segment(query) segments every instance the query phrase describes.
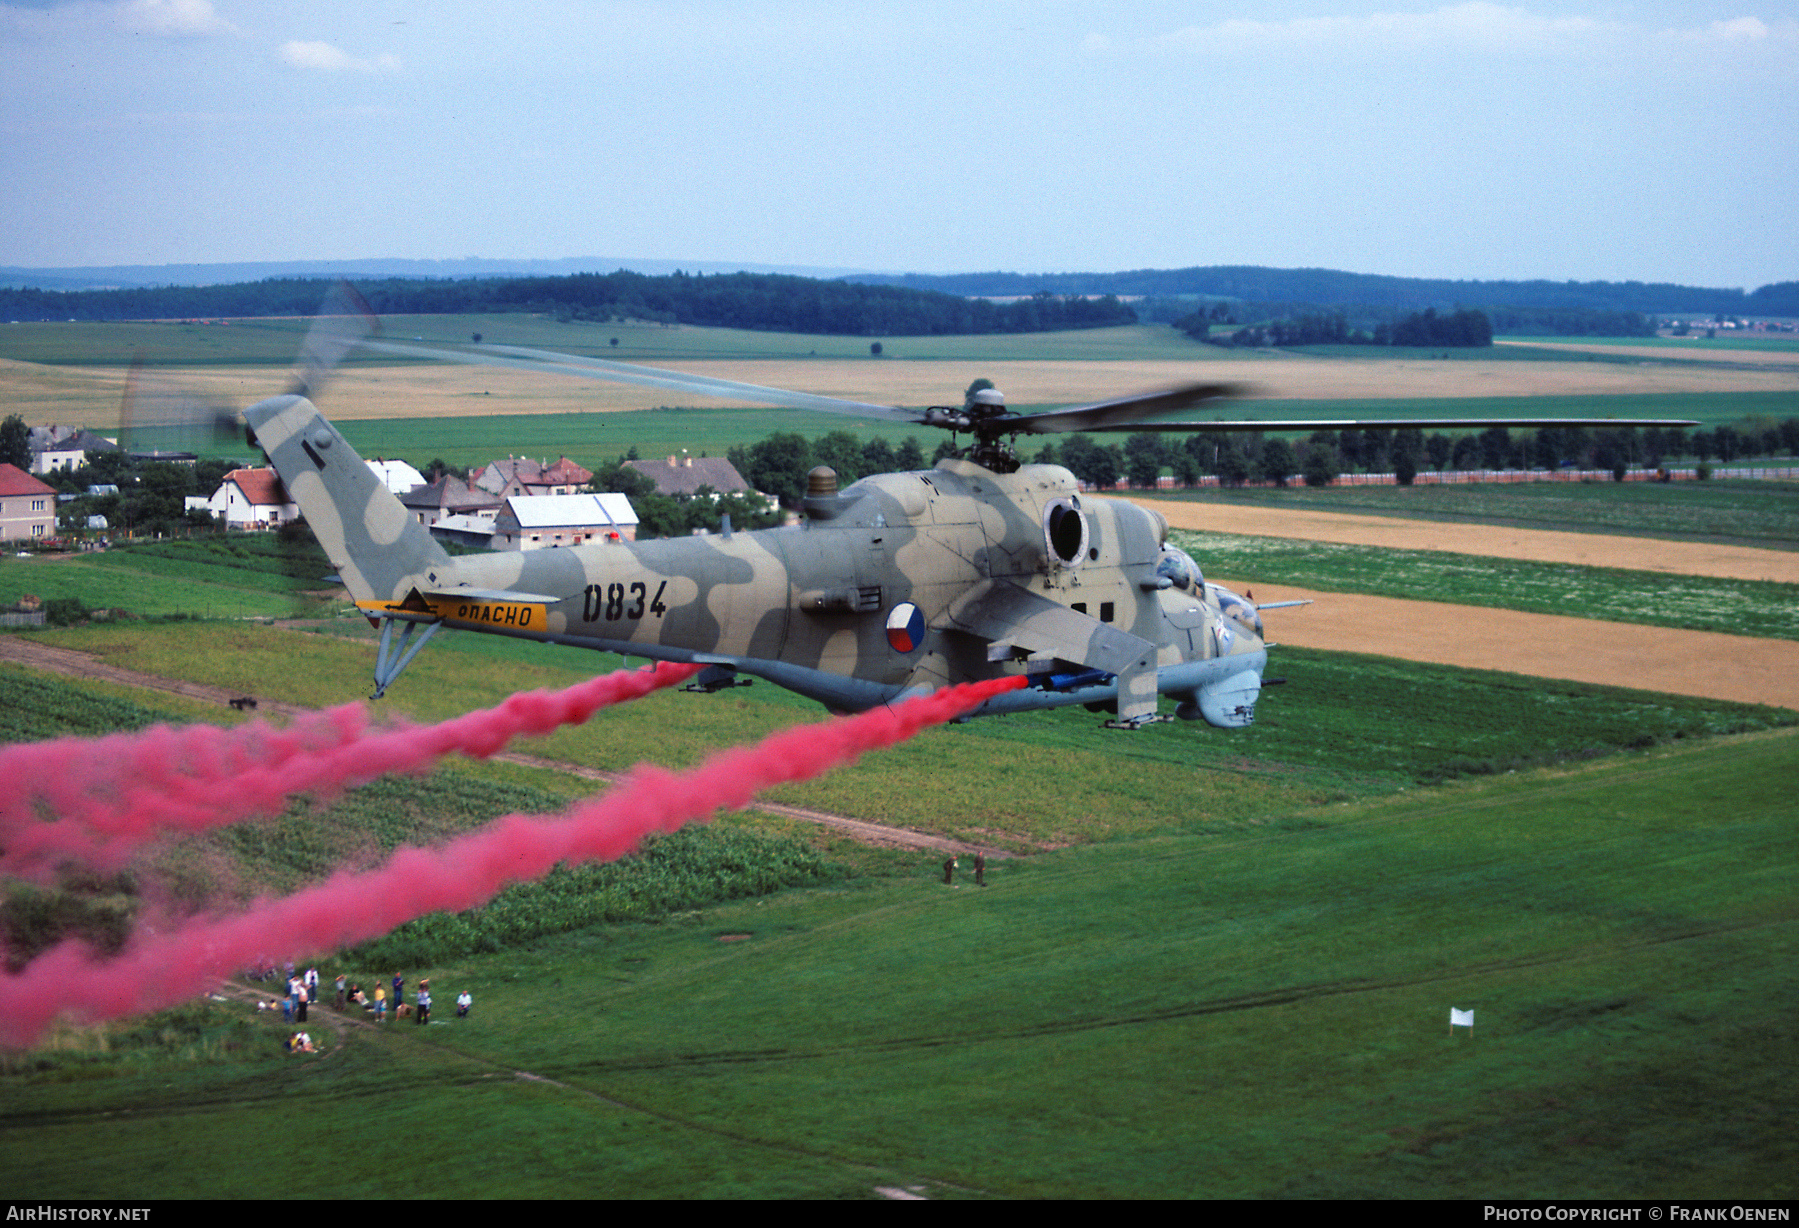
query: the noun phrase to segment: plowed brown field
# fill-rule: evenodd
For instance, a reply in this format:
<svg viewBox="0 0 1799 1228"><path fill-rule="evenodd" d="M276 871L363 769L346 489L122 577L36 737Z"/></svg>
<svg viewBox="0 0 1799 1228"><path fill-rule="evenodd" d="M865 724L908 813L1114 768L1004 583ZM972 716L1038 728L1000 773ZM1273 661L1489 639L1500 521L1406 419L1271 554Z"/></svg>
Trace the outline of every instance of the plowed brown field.
<svg viewBox="0 0 1799 1228"><path fill-rule="evenodd" d="M1266 615L1270 640L1305 647L1354 652L1799 709L1799 643L1487 608L1285 588L1261 577L1232 587L1257 586L1259 601L1313 599L1315 605ZM1799 554L1624 537L1538 531L1313 512L1157 501L1148 503L1183 528L1554 562L1566 562L1697 575L1799 582Z"/></svg>

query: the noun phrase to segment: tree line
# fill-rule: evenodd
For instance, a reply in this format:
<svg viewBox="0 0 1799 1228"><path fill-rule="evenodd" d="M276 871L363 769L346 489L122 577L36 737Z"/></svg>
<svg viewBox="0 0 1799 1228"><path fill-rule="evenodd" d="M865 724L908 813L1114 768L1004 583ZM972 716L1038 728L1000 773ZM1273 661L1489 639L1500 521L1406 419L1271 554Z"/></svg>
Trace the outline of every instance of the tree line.
<svg viewBox="0 0 1799 1228"><path fill-rule="evenodd" d="M1352 326L1346 310L1296 314L1216 335L1212 331L1220 312L1215 306L1176 321L1174 326L1196 339L1221 346L1259 348L1316 345L1349 345L1459 348L1492 346L1493 328L1489 318L1483 311L1464 309L1441 315L1432 307L1392 321L1382 321L1367 329Z"/></svg>
<svg viewBox="0 0 1799 1228"><path fill-rule="evenodd" d="M1171 471L1178 485L1192 486L1208 475L1231 487L1254 481L1285 485L1297 477L1309 485L1325 485L1345 473L1392 473L1399 484L1409 486L1421 471L1601 469L1620 481L1629 467L1657 468L1678 461L1735 463L1761 457L1799 457L1799 417L1779 421L1753 420L1708 430L1622 427L1598 430L1576 427L1513 431L1503 426L1457 435L1416 429L1316 431L1296 443L1278 436L1201 434L1179 437L1145 431L1128 436L1123 445L1105 446L1084 435L1069 436L1060 446L1048 445L1033 460L1063 464L1078 478L1102 489L1124 480L1136 488L1154 488L1164 470Z"/></svg>
<svg viewBox="0 0 1799 1228"><path fill-rule="evenodd" d="M1688 312L1786 316L1799 315L1799 282L1770 283L1750 293L1734 288L1701 288L1668 283L1526 280L1463 280L1408 278L1320 269L1282 269L1254 266L1200 266L1169 270L1036 274L997 272L944 275L855 275L854 280L935 290L964 295L1018 295L1038 292L1216 299L1250 303L1359 303L1390 311L1472 304L1488 309L1510 307L1643 313Z"/></svg>
<svg viewBox="0 0 1799 1228"><path fill-rule="evenodd" d="M1799 457L1799 416L1778 421L1752 420L1708 430L1621 427L1601 430L1575 427L1517 431L1501 426L1455 435L1418 429L1315 431L1301 441L1258 433L1177 435L1155 432L1134 432L1121 444L1102 444L1094 434L1076 433L1050 440L1021 460L1063 466L1094 488L1111 489L1121 481L1141 489L1154 488L1164 473L1171 473L1179 486L1194 486L1210 476L1229 486L1263 481L1284 485L1296 478L1320 486L1345 473L1392 473L1405 486L1423 471L1582 468L1608 470L1619 476L1626 467L1655 467L1679 461L1734 463L1762 457ZM774 434L751 446L730 449L729 457L749 483L795 508L804 496L806 473L817 464L830 464L844 486L865 475L925 468L926 455L911 436L897 449L878 439L864 442L847 430L810 440L796 433ZM929 459L933 463L957 449L947 434Z"/></svg>
<svg viewBox="0 0 1799 1228"><path fill-rule="evenodd" d="M549 313L564 319L633 320L829 335L898 336L1017 333L1100 327L1135 322L1134 312L1114 297L1061 295L1046 291L1009 302L968 299L944 293L774 274L648 275L622 271L610 274L446 280L393 278L356 282L356 287L375 314ZM269 278L260 281L220 286L176 286L80 291L0 289L0 318L19 320L86 320L229 318L311 315L335 282L316 278Z"/></svg>

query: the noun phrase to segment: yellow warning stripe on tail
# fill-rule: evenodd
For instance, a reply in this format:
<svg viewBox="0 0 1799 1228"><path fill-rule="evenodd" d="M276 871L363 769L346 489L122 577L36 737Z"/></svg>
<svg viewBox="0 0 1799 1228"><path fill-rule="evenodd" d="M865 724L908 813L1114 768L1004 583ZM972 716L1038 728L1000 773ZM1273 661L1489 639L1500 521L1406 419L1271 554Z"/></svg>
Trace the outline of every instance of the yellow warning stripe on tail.
<svg viewBox="0 0 1799 1228"><path fill-rule="evenodd" d="M431 594L400 604L376 601L358 601L357 606L371 618L389 617L436 618L447 622L534 632L547 632L547 606L543 603L530 603L482 597Z"/></svg>

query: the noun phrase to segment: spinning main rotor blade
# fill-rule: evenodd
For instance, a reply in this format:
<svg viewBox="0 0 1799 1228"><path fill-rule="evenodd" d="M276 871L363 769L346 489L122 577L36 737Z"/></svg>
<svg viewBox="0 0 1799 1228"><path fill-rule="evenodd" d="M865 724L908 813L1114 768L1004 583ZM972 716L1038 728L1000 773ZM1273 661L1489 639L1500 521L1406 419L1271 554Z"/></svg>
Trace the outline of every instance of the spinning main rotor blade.
<svg viewBox="0 0 1799 1228"><path fill-rule="evenodd" d="M355 346L380 333L379 320L360 293L346 282L340 280L332 286L312 324L297 356L293 376L287 392L315 400L329 375Z"/></svg>
<svg viewBox="0 0 1799 1228"><path fill-rule="evenodd" d="M662 369L515 346L489 345L446 349L373 341L363 343L365 349L399 356L430 358L479 365L490 365L688 392L733 400L913 423L922 422L921 415L891 406L851 401Z"/></svg>
<svg viewBox="0 0 1799 1228"><path fill-rule="evenodd" d="M1034 414L975 419L967 411L942 407L922 412L607 360L517 346L489 345L444 348L365 340L364 349L400 356L504 367L707 395L725 399L941 427L991 438L1004 435L1085 432L1140 432L1225 433L1336 430L1454 429L1583 427L1600 429L1620 426L1689 428L1699 424L1692 420L1588 418L1440 418L1340 420L1272 419L1268 420L1144 421L1155 416L1250 394L1250 386L1230 383L1199 383Z"/></svg>
<svg viewBox="0 0 1799 1228"><path fill-rule="evenodd" d="M139 451L151 449L180 451L235 439L237 434L237 406L200 393L180 381L145 365L140 353L127 374L121 409L121 425L127 447Z"/></svg>
<svg viewBox="0 0 1799 1228"><path fill-rule="evenodd" d="M1303 432L1324 430L1481 429L1492 427L1513 428L1691 428L1700 424L1695 420L1620 418L1557 418L1434 418L1218 420L1206 422L1150 422L1133 424L1101 425L1084 428L1091 431L1174 432L1192 433Z"/></svg>
<svg viewBox="0 0 1799 1228"><path fill-rule="evenodd" d="M1194 383L1164 390L1035 414L997 419L1002 432L1050 434L1086 431L1136 429L1157 429L1153 426L1138 428L1132 425L1147 417L1189 408L1210 401L1241 397L1249 391L1248 386L1228 383Z"/></svg>

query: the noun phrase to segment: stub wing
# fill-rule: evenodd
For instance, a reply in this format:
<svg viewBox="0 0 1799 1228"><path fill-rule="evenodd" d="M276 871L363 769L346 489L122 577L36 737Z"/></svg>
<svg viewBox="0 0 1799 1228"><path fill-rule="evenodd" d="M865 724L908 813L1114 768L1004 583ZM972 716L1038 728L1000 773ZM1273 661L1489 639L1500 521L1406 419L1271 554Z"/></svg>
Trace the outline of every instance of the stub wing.
<svg viewBox="0 0 1799 1228"><path fill-rule="evenodd" d="M1157 696L1156 648L1155 644L1004 580L986 580L976 585L949 607L939 624L943 629L963 632L987 641L989 661L1028 659L1048 664L1055 660L1118 677L1118 716L1121 723L1140 723L1155 716Z"/></svg>

